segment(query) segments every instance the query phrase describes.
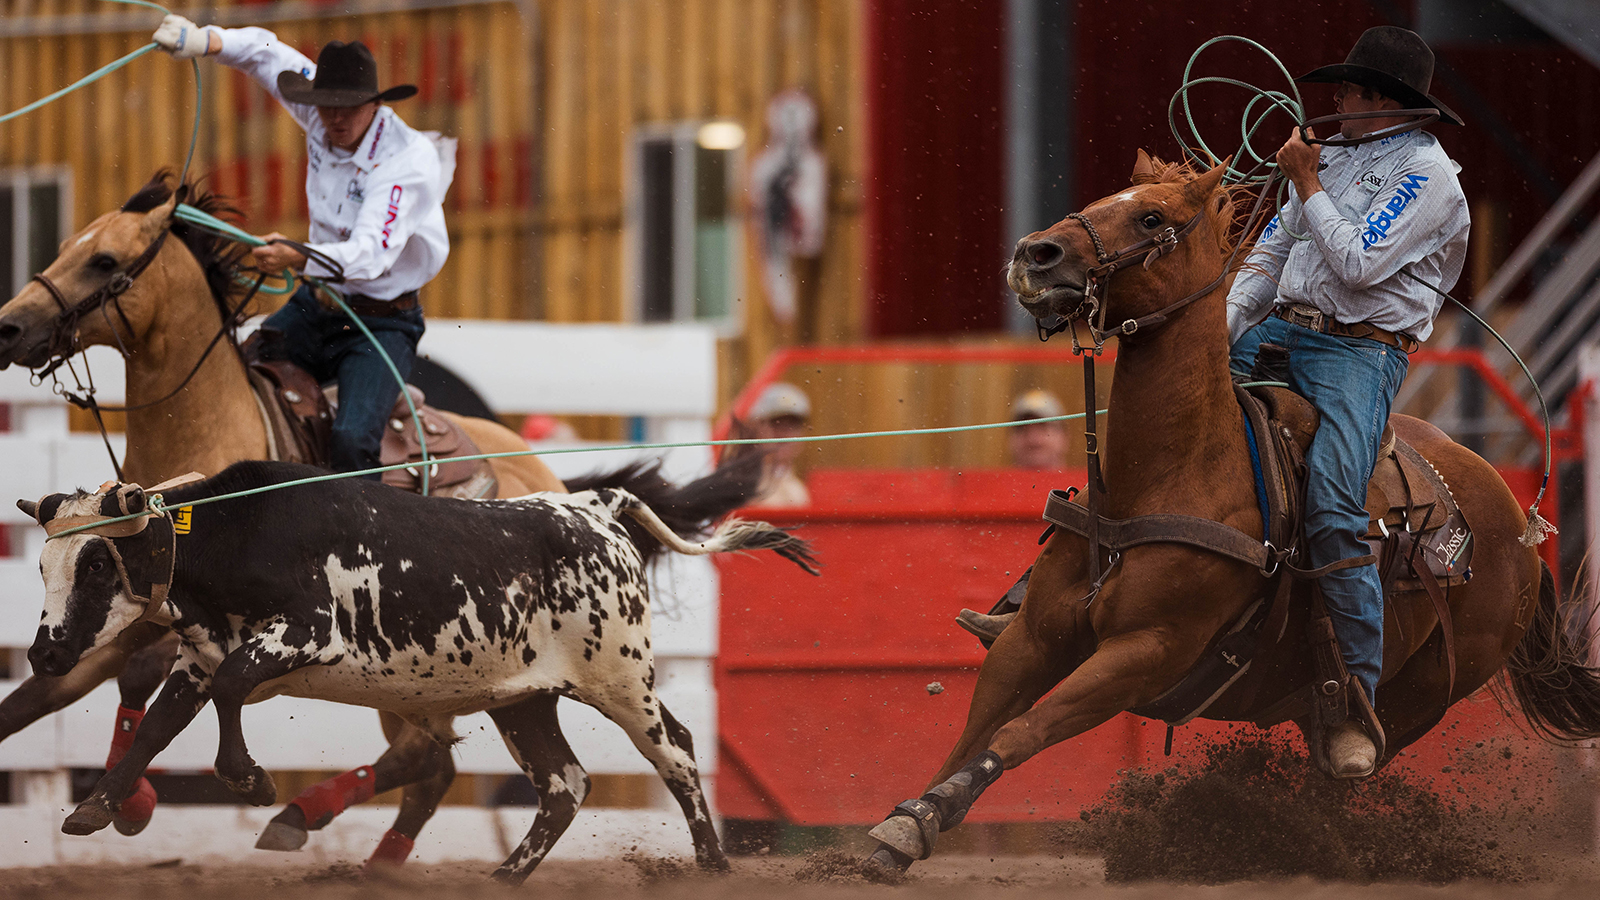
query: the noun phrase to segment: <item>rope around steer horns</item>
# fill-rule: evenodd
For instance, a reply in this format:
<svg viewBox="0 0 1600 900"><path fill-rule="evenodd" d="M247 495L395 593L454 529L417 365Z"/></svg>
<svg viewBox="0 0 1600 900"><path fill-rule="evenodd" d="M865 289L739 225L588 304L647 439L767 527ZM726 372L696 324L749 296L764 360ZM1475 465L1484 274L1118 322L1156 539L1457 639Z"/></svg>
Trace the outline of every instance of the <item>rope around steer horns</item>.
<svg viewBox="0 0 1600 900"><path fill-rule="evenodd" d="M133 625L152 619L167 601L175 571L176 530L160 503L160 491L202 480L202 475L193 472L156 484L143 498L144 509L128 512L135 492L144 493L138 485L117 485L114 495L123 516L89 515L68 516L43 523L48 539L86 533L108 538L105 544L115 563L120 581L130 597L144 602L145 608ZM115 539L135 537L153 526L162 533L151 542L148 564L155 570L142 572L148 579L136 585L129 574L125 558ZM100 489L108 492L111 487L109 483Z"/></svg>

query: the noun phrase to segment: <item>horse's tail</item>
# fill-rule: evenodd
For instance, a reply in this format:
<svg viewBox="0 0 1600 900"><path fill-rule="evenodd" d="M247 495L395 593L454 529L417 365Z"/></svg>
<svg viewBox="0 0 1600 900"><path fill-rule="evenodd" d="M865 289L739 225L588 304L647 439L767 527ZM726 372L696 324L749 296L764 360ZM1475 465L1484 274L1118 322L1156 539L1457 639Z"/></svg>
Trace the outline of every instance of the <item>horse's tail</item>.
<svg viewBox="0 0 1600 900"><path fill-rule="evenodd" d="M1594 613L1560 597L1551 570L1541 562L1541 578L1537 608L1527 631L1505 664L1512 690L1529 725L1543 736L1560 742L1600 738L1600 668L1590 663L1590 653L1593 643L1589 630Z"/></svg>
<svg viewBox="0 0 1600 900"><path fill-rule="evenodd" d="M676 536L685 537L702 533L717 519L749 503L758 493L761 471L761 456L755 455L724 465L708 475L682 486L675 485L660 475L661 461L636 462L611 472L597 473L565 481L568 490L575 493L586 490L623 489L652 509L669 531ZM645 527L630 517L621 517L621 521L646 562L663 552L663 543Z"/></svg>

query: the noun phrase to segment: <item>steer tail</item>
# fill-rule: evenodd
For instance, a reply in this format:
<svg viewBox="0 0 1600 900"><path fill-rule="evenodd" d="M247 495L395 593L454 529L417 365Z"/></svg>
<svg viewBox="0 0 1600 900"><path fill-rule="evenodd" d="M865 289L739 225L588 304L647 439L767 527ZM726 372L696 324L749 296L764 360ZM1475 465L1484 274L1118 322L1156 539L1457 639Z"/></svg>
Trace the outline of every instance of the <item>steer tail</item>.
<svg viewBox="0 0 1600 900"><path fill-rule="evenodd" d="M770 549L813 575L821 575L809 543L778 527L762 522L730 518L718 526L706 540L698 542L686 540L677 534L645 503L633 497L631 502L624 502L619 511L626 513L646 529L653 538L675 552L691 555L704 555L721 552Z"/></svg>
<svg viewBox="0 0 1600 900"><path fill-rule="evenodd" d="M1584 609L1583 605L1561 599L1549 567L1541 564L1541 581L1537 608L1532 622L1507 661L1506 668L1513 693L1530 726L1546 738L1561 742L1579 741L1600 737L1600 668L1593 664L1593 611Z"/></svg>
<svg viewBox="0 0 1600 900"><path fill-rule="evenodd" d="M620 489L632 494L657 514L669 531L676 535L695 535L705 530L711 522L747 504L756 497L761 475L761 456L756 454L722 466L708 475L682 486L674 485L660 475L661 461L633 463L615 471L593 474L565 482L569 491L575 493L586 490ZM663 544L647 528L625 516L621 521L646 562L663 551Z"/></svg>

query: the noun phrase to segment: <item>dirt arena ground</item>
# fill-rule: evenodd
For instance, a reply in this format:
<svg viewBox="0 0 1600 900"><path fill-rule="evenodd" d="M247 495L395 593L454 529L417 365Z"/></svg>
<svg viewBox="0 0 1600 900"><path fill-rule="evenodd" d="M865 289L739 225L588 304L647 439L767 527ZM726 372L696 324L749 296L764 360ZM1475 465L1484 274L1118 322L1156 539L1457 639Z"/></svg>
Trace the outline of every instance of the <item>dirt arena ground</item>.
<svg viewBox="0 0 1600 900"><path fill-rule="evenodd" d="M197 865L179 858L143 865L84 865L0 870L0 900L111 900L122 897L167 900L433 900L537 896L544 900L718 900L869 897L1172 900L1337 900L1410 897L1600 899L1600 856L1596 856L1596 810L1589 769L1571 770L1577 781L1547 781L1510 765L1510 755L1485 754L1497 763L1475 784L1453 765L1436 781L1389 770L1361 783L1334 782L1313 772L1299 747L1272 737L1243 737L1213 746L1198 765L1129 772L1080 821L1021 831L1011 826L968 826L940 839L940 851L895 885L864 879L857 863L874 844L859 828L811 830L797 843L793 832L772 845L789 851L736 856L729 876L704 876L686 859L666 858L643 847L614 860L547 862L522 886L511 888L486 881L493 865L482 862L418 863L364 877L358 865Z"/></svg>
<svg viewBox="0 0 1600 900"><path fill-rule="evenodd" d="M1107 885L1101 861L1087 857L1022 856L1010 857L947 856L919 864L905 883L896 886L869 884L839 871L842 854L824 851L807 857L737 859L731 876L711 878L699 875L678 861L636 858L596 864L552 863L542 867L521 887L509 888L485 882L486 865L457 863L415 867L363 881L353 867L308 867L302 870L200 867L181 864L24 869L0 871L0 897L34 900L110 900L114 898L262 900L432 900L537 896L544 900L746 900L776 900L915 897L972 900L1007 898L1094 900L1210 900L1350 900L1354 898L1460 898L1466 900L1512 897L1584 900L1600 897L1600 873L1589 859L1550 860L1537 880L1521 882L1469 881L1440 886L1394 883L1362 885L1305 878L1244 882L1215 886L1154 882Z"/></svg>

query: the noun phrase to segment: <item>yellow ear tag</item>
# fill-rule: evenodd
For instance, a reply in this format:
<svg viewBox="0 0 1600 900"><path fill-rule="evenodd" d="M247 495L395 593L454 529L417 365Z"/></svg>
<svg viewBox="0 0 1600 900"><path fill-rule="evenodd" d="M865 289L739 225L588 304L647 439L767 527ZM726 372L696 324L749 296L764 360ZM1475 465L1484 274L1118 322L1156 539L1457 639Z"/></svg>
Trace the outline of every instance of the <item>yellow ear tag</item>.
<svg viewBox="0 0 1600 900"><path fill-rule="evenodd" d="M191 532L192 520L192 507L185 506L174 510L172 518L173 524L173 529L175 534L187 534Z"/></svg>

